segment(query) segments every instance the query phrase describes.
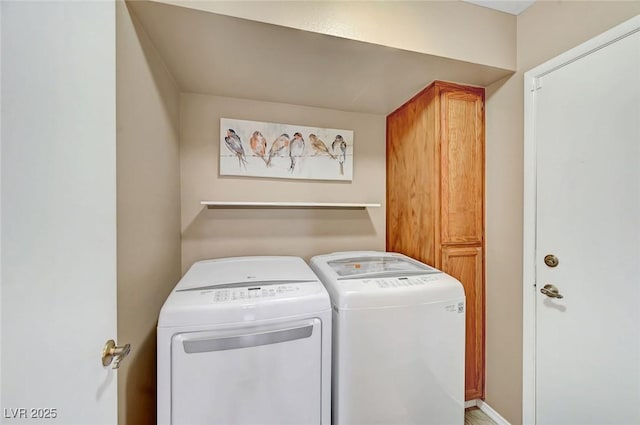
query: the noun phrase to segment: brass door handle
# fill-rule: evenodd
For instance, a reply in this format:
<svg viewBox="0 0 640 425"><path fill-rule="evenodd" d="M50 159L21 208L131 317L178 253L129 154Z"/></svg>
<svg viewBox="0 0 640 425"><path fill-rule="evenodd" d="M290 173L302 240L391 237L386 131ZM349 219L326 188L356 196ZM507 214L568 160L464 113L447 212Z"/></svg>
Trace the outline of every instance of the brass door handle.
<svg viewBox="0 0 640 425"><path fill-rule="evenodd" d="M118 369L122 360L129 354L131 349L130 344L126 344L123 346L116 346L115 341L113 340L108 340L103 348L102 361L103 366L109 366L113 361L112 369Z"/></svg>
<svg viewBox="0 0 640 425"><path fill-rule="evenodd" d="M559 262L558 258L554 255L553 254L549 254L544 257L544 261L547 266L550 267L557 267L559 263Z"/></svg>
<svg viewBox="0 0 640 425"><path fill-rule="evenodd" d="M551 284L547 284L539 291L543 294L546 295L551 298L561 299L564 298L562 294L560 294L558 288Z"/></svg>

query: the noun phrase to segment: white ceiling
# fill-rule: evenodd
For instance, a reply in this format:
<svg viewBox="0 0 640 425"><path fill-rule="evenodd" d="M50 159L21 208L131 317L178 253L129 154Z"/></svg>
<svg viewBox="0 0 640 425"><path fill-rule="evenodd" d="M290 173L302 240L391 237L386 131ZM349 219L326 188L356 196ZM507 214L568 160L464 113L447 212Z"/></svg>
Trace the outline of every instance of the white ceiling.
<svg viewBox="0 0 640 425"><path fill-rule="evenodd" d="M534 0L461 0L463 1L496 10L508 13L514 15L518 15L528 8L536 1Z"/></svg>
<svg viewBox="0 0 640 425"><path fill-rule="evenodd" d="M435 79L451 81L480 86L486 86L513 72L508 70L470 63L258 22L154 2L137 1L127 3L140 21L175 79L181 91L360 112L386 114L394 110Z"/></svg>

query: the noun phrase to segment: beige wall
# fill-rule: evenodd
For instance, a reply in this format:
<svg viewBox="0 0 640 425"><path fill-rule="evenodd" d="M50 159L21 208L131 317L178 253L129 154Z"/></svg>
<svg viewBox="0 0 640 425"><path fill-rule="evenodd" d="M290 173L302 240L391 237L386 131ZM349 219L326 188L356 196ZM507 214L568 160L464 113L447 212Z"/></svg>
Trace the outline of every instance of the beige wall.
<svg viewBox="0 0 640 425"><path fill-rule="evenodd" d="M487 303L486 337L487 365L486 402L513 424L520 424L522 420L522 231L523 167L523 73L530 69L640 13L640 2L636 1L539 1L517 17L517 42L518 72L513 76L500 81L487 88L486 171L486 226L487 250L486 267L487 289L486 295Z"/></svg>
<svg viewBox="0 0 640 425"><path fill-rule="evenodd" d="M177 91L140 30L136 31L122 7L118 9L118 216L119 340L134 343L134 356L124 363L120 378L120 423L150 422L155 398L154 328L158 310L180 274L180 257L183 271L199 259L232 255L287 254L309 257L320 252L353 249L384 249L385 225L385 117L321 109L191 94L180 95L180 176L177 170ZM448 28L460 28L455 37L440 40L435 48L426 33L402 32L401 39L376 40L382 44L474 61L470 51L477 50L479 63L513 68L517 64L518 73L487 87L486 195L487 247L487 376L486 401L513 424L521 424L522 292L523 82L523 72L639 13L640 2L563 2L539 1L517 18L517 55L512 43L516 38L515 18L472 6L476 20L497 28L493 46L474 25L447 23ZM355 133L356 159L353 183L302 182L218 177L218 129L220 116L245 119L353 129ZM358 211L308 210L208 210L198 205L201 199L228 200L363 201L383 203L383 208ZM372 11L358 15L355 38L374 35L366 26L378 16ZM345 22L345 15L326 8L316 24L321 26L326 12L340 15L338 22ZM295 25L307 30L324 32L311 21ZM337 27L329 31L349 31L349 27ZM428 20L439 15L417 14ZM359 6L342 4L348 11ZM294 7L317 7L296 3ZM180 251L180 230L182 234L182 257Z"/></svg>
<svg viewBox="0 0 640 425"><path fill-rule="evenodd" d="M155 330L159 310L169 292L180 277L180 218L178 120L179 95L177 88L137 22L133 20L123 2L117 1L117 221L118 343L131 343L132 349L130 356L123 362L118 374L119 424L155 424L156 377L155 362Z"/></svg>
<svg viewBox="0 0 640 425"><path fill-rule="evenodd" d="M361 41L511 70L515 70L516 60L515 40L516 32L516 18L512 15L460 1L355 1L341 2L319 1L212 1L190 0L155 0L164 3L174 4L226 15Z"/></svg>
<svg viewBox="0 0 640 425"><path fill-rule="evenodd" d="M342 250L366 249L385 250L385 116L362 114L291 105L190 94L181 94L181 134L182 264L184 272L195 261L208 258L243 255L294 255L308 258L316 254ZM218 176L219 123L221 117L354 130L354 173L352 182L303 181ZM277 201L364 202L381 203L382 207L365 210L227 209L207 209L199 204L201 200L236 201Z"/></svg>

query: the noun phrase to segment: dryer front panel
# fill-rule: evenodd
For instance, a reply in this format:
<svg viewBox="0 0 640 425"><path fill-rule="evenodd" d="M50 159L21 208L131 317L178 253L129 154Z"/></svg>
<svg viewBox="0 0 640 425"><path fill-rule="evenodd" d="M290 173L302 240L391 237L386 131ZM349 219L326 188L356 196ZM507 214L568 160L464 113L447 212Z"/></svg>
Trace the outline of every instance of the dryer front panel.
<svg viewBox="0 0 640 425"><path fill-rule="evenodd" d="M179 333L172 337L171 380L171 416L173 424L235 424L239 425L260 424L286 425L321 424L321 382L322 328L320 319L314 318L275 325L210 331Z"/></svg>

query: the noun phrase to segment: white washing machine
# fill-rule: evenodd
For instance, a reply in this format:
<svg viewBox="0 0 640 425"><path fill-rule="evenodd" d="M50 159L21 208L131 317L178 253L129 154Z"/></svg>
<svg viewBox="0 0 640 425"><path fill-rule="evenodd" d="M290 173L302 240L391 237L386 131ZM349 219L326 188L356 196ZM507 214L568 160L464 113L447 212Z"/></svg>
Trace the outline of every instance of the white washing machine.
<svg viewBox="0 0 640 425"><path fill-rule="evenodd" d="M446 274L401 254L380 252L344 252L312 257L311 266L329 291L333 307L333 425L464 424L465 312L465 297L461 282Z"/></svg>
<svg viewBox="0 0 640 425"><path fill-rule="evenodd" d="M201 261L194 264L171 292L160 312L157 333L157 363L158 383L157 424L191 425L244 424L278 425L330 424L331 334L331 306L327 291L306 263L299 257L240 257Z"/></svg>

